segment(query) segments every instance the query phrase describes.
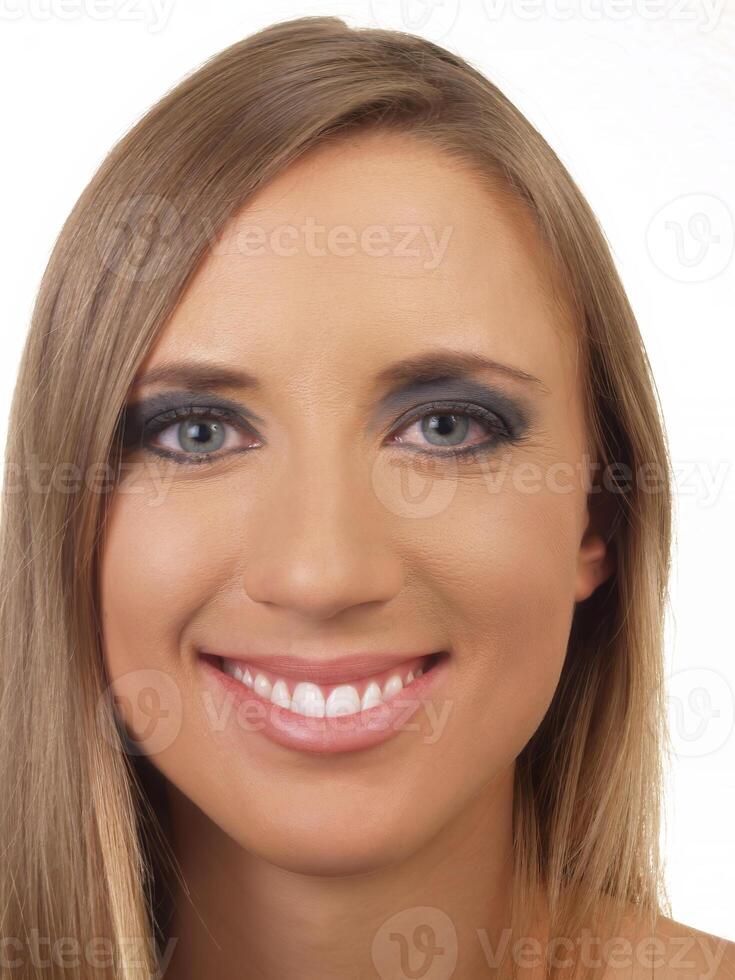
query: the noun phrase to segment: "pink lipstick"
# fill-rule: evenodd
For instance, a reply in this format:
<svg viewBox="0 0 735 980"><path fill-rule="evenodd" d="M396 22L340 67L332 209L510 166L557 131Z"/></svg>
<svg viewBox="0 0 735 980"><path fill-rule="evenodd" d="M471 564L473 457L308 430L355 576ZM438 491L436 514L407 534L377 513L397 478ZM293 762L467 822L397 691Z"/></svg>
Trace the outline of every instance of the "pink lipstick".
<svg viewBox="0 0 735 980"><path fill-rule="evenodd" d="M260 657L237 653L212 653L201 650L200 657L209 683L232 697L239 723L244 730L258 732L282 746L307 752L330 753L353 751L376 745L407 729L417 730L417 724L409 721L446 673L448 653L368 654L316 661L284 656Z"/></svg>

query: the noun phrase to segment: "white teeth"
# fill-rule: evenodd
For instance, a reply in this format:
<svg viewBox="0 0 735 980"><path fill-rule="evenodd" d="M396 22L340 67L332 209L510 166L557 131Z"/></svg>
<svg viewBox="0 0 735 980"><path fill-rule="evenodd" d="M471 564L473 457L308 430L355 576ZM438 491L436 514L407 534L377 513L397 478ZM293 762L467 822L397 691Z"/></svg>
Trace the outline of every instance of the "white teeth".
<svg viewBox="0 0 735 980"><path fill-rule="evenodd" d="M363 695L361 703L361 710L365 710L383 702L383 699L380 687L377 683L373 681L368 686Z"/></svg>
<svg viewBox="0 0 735 980"><path fill-rule="evenodd" d="M290 708L291 701L287 685L281 678L274 683L270 696L270 698L273 703L286 708Z"/></svg>
<svg viewBox="0 0 735 980"><path fill-rule="evenodd" d="M324 696L320 688L315 684L308 682L299 682L295 688L291 705L291 710L310 717L323 717L325 713L325 701Z"/></svg>
<svg viewBox="0 0 735 980"><path fill-rule="evenodd" d="M399 675L393 674L386 683L383 690L383 697L386 699L401 691L403 687L403 683Z"/></svg>
<svg viewBox="0 0 735 980"><path fill-rule="evenodd" d="M269 699L270 697L272 686L270 681L262 674L258 673L255 678L254 687L255 692L264 698Z"/></svg>
<svg viewBox="0 0 735 980"><path fill-rule="evenodd" d="M309 717L332 717L355 714L369 709L390 699L403 689L404 682L398 673L391 675L382 689L376 681L370 681L361 699L356 686L345 684L335 687L326 699L324 693L318 685L310 682L297 682L291 699L288 683L279 677L273 684L263 673L252 674L248 667L225 660L222 666L225 672L239 680L262 697L279 706ZM406 686L425 672L421 665L415 671L409 670L404 678Z"/></svg>
<svg viewBox="0 0 735 980"><path fill-rule="evenodd" d="M355 687L351 685L342 685L335 688L328 697L326 702L325 713L326 717L334 717L338 715L349 715L357 713L361 710L361 703L359 695Z"/></svg>

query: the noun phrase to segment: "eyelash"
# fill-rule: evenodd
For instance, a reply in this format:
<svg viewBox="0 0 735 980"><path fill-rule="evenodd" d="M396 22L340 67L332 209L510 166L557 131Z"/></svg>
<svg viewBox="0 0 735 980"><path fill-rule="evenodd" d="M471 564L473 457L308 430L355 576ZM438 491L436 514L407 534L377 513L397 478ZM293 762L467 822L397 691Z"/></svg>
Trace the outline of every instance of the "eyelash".
<svg viewBox="0 0 735 980"><path fill-rule="evenodd" d="M477 404L468 402L432 402L422 406L418 413L414 412L406 419L402 420L399 426L399 431L411 426L425 418L436 416L466 416L482 423L492 432L492 438L488 441L459 449L437 450L418 449L407 444L399 444L410 452L433 457L465 458L486 456L495 451L500 445L516 441L511 431L499 415Z"/></svg>
<svg viewBox="0 0 735 980"><path fill-rule="evenodd" d="M149 445L149 439L181 422L191 418L203 420L215 420L229 423L242 432L255 435L251 427L234 412L215 406L203 406L181 405L157 414L143 423L139 440L136 440L140 448L181 465L203 465L212 464L227 456L227 452L217 454L211 453L195 453L177 452ZM246 452L248 448L233 451Z"/></svg>
<svg viewBox="0 0 735 980"><path fill-rule="evenodd" d="M439 450L419 449L403 443L394 444L411 452L438 458L476 457L488 455L496 450L500 445L519 441L497 414L475 403L463 402L434 402L421 406L421 410L402 420L398 428L399 432L428 417L445 415L466 416L485 424L493 434L491 440L459 449ZM232 411L214 406L201 406L181 405L154 416L143 423L137 446L180 465L201 465L214 464L229 454L175 452L150 445L150 438L189 418L208 420L212 419L229 423L242 432L255 435L254 431L242 418ZM248 448L233 451L248 452Z"/></svg>

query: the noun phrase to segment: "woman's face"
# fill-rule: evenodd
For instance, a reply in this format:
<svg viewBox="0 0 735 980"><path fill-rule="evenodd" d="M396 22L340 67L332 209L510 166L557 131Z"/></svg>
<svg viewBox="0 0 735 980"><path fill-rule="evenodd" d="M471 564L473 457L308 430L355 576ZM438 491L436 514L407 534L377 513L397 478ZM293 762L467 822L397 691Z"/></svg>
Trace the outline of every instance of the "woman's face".
<svg viewBox="0 0 735 980"><path fill-rule="evenodd" d="M493 780L508 772L549 707L562 668L575 602L587 597L604 577L604 548L588 523L585 428L571 322L562 322L548 299L540 244L528 218L468 170L399 134L373 133L310 152L255 197L217 240L143 366L130 396L132 434L140 443L126 453L123 484L112 502L102 554L101 589L106 667L127 725L155 766L225 834L244 848L283 867L326 874L370 870L413 852L462 811ZM143 375L182 360L248 376L193 384L173 375L138 384ZM368 687L389 705L384 683L438 652L437 663L392 697L404 698L402 711L369 708ZM177 405L183 413L140 435L138 423ZM224 654L233 666L249 664L254 688L220 670ZM338 668L329 682L305 687L293 712L294 686L328 679L310 666ZM352 675L334 661L361 654ZM336 717L320 717L327 704L338 705ZM420 374L407 362L427 358ZM189 406L206 406L197 419Z"/></svg>

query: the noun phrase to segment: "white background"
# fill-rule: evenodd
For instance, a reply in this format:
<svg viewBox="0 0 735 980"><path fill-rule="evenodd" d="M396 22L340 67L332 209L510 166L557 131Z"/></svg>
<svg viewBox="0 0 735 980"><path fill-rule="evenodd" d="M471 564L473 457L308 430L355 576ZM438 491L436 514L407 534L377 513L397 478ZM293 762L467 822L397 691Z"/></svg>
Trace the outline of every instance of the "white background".
<svg viewBox="0 0 735 980"><path fill-rule="evenodd" d="M735 0L401 0L241 3L213 0L0 0L0 83L2 87L4 152L0 156L0 267L3 275L5 355L0 362L0 437L5 444L9 404L34 297L52 245L70 209L111 145L169 88L218 50L274 21L310 14L338 14L355 26L380 26L419 32L465 57L503 89L557 151L600 218L638 318L658 385L677 474L676 515L677 537L666 653L673 746L664 843L675 920L735 941L735 646L732 629L735 529L735 396L733 392L735 148Z"/></svg>

